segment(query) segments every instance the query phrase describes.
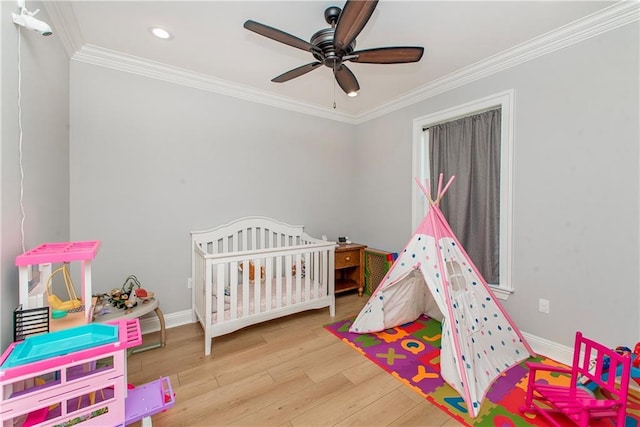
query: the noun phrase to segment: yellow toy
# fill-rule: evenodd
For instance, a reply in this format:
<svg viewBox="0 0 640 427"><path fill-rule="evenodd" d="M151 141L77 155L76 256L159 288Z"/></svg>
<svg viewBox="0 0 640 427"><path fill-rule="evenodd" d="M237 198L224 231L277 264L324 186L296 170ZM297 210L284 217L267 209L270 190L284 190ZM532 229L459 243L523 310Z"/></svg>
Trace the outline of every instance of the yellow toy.
<svg viewBox="0 0 640 427"><path fill-rule="evenodd" d="M68 311L82 307L82 300L78 298L75 289L73 282L72 282L68 268L68 263L64 263L63 266L57 269L49 276L46 287L48 304L52 309L57 310ZM67 301L63 301L50 290L52 278L59 272L63 272L62 273L69 298Z"/></svg>

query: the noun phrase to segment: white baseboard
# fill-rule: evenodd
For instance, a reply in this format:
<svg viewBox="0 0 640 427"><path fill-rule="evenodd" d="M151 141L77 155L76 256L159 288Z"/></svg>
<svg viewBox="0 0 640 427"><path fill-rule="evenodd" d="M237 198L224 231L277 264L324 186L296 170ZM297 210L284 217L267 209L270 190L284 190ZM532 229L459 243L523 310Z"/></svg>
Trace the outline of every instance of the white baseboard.
<svg viewBox="0 0 640 427"><path fill-rule="evenodd" d="M552 359L567 365L571 365L573 358L573 347L565 346L528 333L522 332L523 336L531 346L535 353Z"/></svg>
<svg viewBox="0 0 640 427"><path fill-rule="evenodd" d="M177 312L164 315L166 329L168 329L186 324L193 323L192 316L192 310L185 310L183 311ZM160 323L155 313L150 313L140 319L141 330L143 334L159 331L160 329Z"/></svg>

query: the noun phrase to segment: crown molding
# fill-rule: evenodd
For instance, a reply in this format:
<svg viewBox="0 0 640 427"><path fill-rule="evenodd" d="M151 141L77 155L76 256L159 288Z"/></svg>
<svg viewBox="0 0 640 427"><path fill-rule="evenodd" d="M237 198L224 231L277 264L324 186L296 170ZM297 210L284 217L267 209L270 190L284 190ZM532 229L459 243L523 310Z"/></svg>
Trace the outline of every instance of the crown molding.
<svg viewBox="0 0 640 427"><path fill-rule="evenodd" d="M634 0L618 2L609 7L551 31L450 74L435 80L407 94L400 96L377 108L354 118L358 124L403 108L491 75L564 48L639 20L640 16L640 2Z"/></svg>
<svg viewBox="0 0 640 427"><path fill-rule="evenodd" d="M350 124L360 124L409 106L499 72L634 22L640 20L640 1L626 0L580 19L435 80L412 91L401 95L378 107L358 115L351 115L309 104L210 76L87 44L84 41L71 6L68 2L44 2L46 9L67 52L72 60L104 67L241 99L248 101Z"/></svg>
<svg viewBox="0 0 640 427"><path fill-rule="evenodd" d="M72 58L75 53L81 48L84 43L84 38L81 33L70 2L46 1L42 3L47 14L51 22L54 31L54 35L60 39L69 58Z"/></svg>
<svg viewBox="0 0 640 427"><path fill-rule="evenodd" d="M355 124L353 117L342 113L318 107L289 98L279 96L247 86L231 82L221 79L138 57L87 44L85 44L73 55L72 60L95 65L168 82L197 89L234 97L248 101L267 105L296 112L348 123Z"/></svg>

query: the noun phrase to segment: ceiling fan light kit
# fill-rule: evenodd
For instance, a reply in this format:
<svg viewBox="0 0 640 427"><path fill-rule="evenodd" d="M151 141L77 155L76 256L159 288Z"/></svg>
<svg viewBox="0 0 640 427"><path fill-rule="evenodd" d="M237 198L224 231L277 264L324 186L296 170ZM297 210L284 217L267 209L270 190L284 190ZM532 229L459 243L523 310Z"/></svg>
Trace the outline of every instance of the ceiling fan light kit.
<svg viewBox="0 0 640 427"><path fill-rule="evenodd" d="M374 11L378 0L348 0L342 9L336 6L332 6L326 9L324 14L325 20L330 26L314 33L309 42L275 28L248 19L244 24L244 28L263 36L279 42L311 53L315 61L290 70L272 79L271 82L282 83L301 76L323 65L331 69L338 84L345 93L350 97L356 96L360 88L357 79L344 62L350 62L374 64L396 64L418 62L423 54L425 48L414 46L405 46L383 47L356 51L356 38L367 23Z"/></svg>

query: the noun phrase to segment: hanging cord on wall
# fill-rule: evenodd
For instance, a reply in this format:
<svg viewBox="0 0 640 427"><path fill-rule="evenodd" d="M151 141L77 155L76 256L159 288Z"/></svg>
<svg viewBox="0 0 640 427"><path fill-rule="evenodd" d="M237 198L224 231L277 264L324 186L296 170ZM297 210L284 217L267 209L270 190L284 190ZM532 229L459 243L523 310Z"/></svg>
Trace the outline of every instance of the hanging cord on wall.
<svg viewBox="0 0 640 427"><path fill-rule="evenodd" d="M23 143L22 111L22 93L21 88L22 84L21 61L21 29L18 25L18 102L18 116L19 138L19 146L18 144L19 156L20 182L20 192L19 201L21 213L21 223L20 227L21 237L22 252L26 252L25 245L25 239L24 226L26 215L23 201L24 189L23 148L22 150Z"/></svg>

